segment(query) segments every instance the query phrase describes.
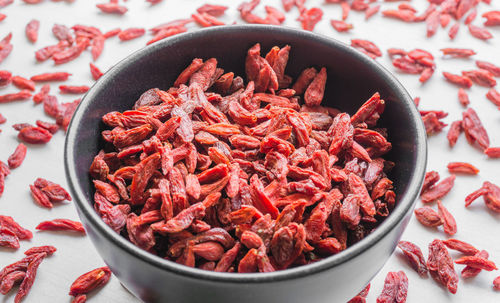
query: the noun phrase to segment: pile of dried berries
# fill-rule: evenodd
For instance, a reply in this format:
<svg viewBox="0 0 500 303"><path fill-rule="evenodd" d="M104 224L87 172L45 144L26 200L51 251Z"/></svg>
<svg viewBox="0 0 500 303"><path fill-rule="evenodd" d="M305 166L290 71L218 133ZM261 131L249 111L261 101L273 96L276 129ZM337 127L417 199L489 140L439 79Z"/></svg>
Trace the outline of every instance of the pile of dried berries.
<svg viewBox="0 0 500 303"><path fill-rule="evenodd" d="M195 60L169 92L154 90L145 95L140 108L117 115L119 119L110 122L113 130L102 134L110 141L108 149L96 158L93 165L96 190L96 209L107 223L138 246L148 249L156 237L177 249L176 255L168 258L210 270L238 270L235 265L241 260L248 270L263 271L285 268L283 254L299 254L291 266L303 264L337 252L359 239L387 215L395 199L389 178L376 179L392 165L378 157L390 147L384 133L367 128L373 120L354 124L351 130L345 116L333 109L319 106L317 92L326 77L325 70L306 69L290 89L291 78L283 73L289 48L273 48L265 59L257 55L252 86L243 87L243 79L216 67L215 61ZM420 12L408 2L400 2L396 7L380 9L387 3L368 0L325 0L325 5L339 4L341 15L328 21L337 32L350 32L356 25L346 22L351 11L363 13L367 21L380 11L383 17L426 26L427 36L432 36L441 28L446 29L451 40L455 39L462 23L468 27L468 34L477 39L488 40L494 36L486 28L500 26L500 11L494 10L478 13L480 1L490 5L491 0L428 0L427 8ZM6 177L23 163L31 144L47 144L60 127L66 129L79 100L61 104L50 92L50 82L67 81L72 74L58 71L25 77L0 69L0 87L12 84L19 91L0 95L0 104L30 99L36 104L43 104L44 113L55 119L55 123L37 120L36 124L20 123L12 125L21 141L5 163L0 160L0 197L4 190ZM482 271L496 268L486 251L456 239L431 242L427 262L418 247L409 242L400 242L399 246L420 275L428 272L454 292L458 281L446 247L465 254L455 263L468 265L462 270L462 278L472 278ZM94 61L99 58L107 41L115 36L123 42L146 36L146 29L136 27L103 31L94 26L53 24L51 32L58 41L35 51L36 61L52 60L57 65L75 60L88 49ZM453 188L455 175L475 175L480 172L473 164L453 161L446 166L452 175L439 183L439 173L432 171L426 175L421 200L427 204L437 200L437 211L428 205L415 211L417 220L430 227L442 226L445 233L452 235L458 231L456 221L440 200ZM259 0L240 3L237 9L243 21L249 23L279 25L286 21L288 12L296 9L299 16L296 21L303 29L312 31L325 15L320 7L307 7L307 0L282 0L283 9L266 5L264 14L258 13ZM471 103L467 91L474 85L489 87L485 98L500 110L500 94L495 88L500 67L487 61L475 60L477 69L442 73L445 80L458 86L458 101L465 108ZM45 256L53 253L56 248L46 246L29 249L24 259L6 267L0 273L0 293L5 294L18 282L22 283L14 302L19 302L28 292L34 281L37 267ZM222 25L228 6L205 4L187 17L160 24L150 29L149 44L186 31L190 25L205 27ZM462 132L470 144L491 158L500 158L500 147L490 147L489 137L476 112L468 107L461 118L451 123L447 135L450 147L454 146ZM437 68L434 56L421 48L408 51L391 47L387 51L398 71L419 75L422 83L430 79ZM75 302L86 302L86 293L108 281L111 272L106 268L99 268L79 277L70 290ZM36 203L47 208L70 197L61 186L39 178L30 188ZM403 272L389 272L377 302L405 302L408 280ZM0 246L18 249L20 240L30 239L33 235L9 217L0 215ZM481 195L490 211L500 212L500 187L488 181L465 198L466 208ZM447 126L443 121L449 114L441 110L420 110L428 135L439 133ZM41 222L36 228L40 230L67 230L85 233L80 223L65 218ZM375 206L376 216L367 215L368 210L351 191L356 191L356 176L360 177ZM96 13L122 15L128 13L127 2L111 1L96 4ZM351 38L351 45L374 59L383 55L372 41ZM39 42L40 21L28 18L22 31L29 43ZM447 47L442 49L443 59L470 58L477 55L473 49ZM0 39L0 64L13 52L12 32ZM59 85L59 94L83 94L89 89L84 85ZM182 85L198 74L198 81L213 72L200 89ZM332 154L329 136L349 138L335 145L341 152ZM365 302L371 285L367 285L350 303ZM198 106L192 109L176 102L195 95ZM91 77L97 81L104 73L93 63L89 63ZM147 176L147 185L134 180L137 166ZM277 251L280 241L291 241L295 246L286 251ZM385 144L370 147L369 136L374 136ZM337 132L328 129L333 124L348 127ZM22 0L29 5L42 4L44 0ZM0 0L0 8L11 5L14 0ZM473 24L478 15L484 18L482 27ZM493 281L493 287L500 291L500 276ZM299 106L297 97L303 95L306 105ZM176 104L162 113L160 107L172 103ZM214 105L200 111L200 102ZM154 164L162 168L148 176ZM153 6L162 0L145 0ZM221 196L210 195L211 191L222 191ZM0 12L0 23L9 16ZM190 122L187 132L178 131ZM0 113L0 125L6 120ZM191 137L190 144L182 140ZM35 93L38 84L44 85Z"/></svg>
<svg viewBox="0 0 500 303"><path fill-rule="evenodd" d="M290 47L274 47L262 58L260 44L248 49L245 65L247 84L239 77L218 67L216 59L194 59L168 90L150 89L137 100L133 109L123 112L109 112L101 120L112 129L102 131L105 146L95 158L90 169L95 185L95 208L107 224L143 249L184 265L210 270L236 272L268 272L311 263L341 251L361 239L378 225L394 207L395 199L392 183L385 173L395 165L381 157L391 149L385 129L374 128L386 105L376 92L352 117L333 108L321 106L327 81L327 69L306 68L295 81L285 73Z"/></svg>

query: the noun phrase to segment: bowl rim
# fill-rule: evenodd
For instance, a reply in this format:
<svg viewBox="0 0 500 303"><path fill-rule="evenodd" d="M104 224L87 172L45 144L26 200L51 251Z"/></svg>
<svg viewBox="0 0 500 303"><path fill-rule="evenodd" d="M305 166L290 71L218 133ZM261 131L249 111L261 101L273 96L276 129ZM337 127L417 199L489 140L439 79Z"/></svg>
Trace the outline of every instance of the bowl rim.
<svg viewBox="0 0 500 303"><path fill-rule="evenodd" d="M412 211L421 188L426 167L427 159L427 146L425 129L413 100L403 86L392 73L380 64L366 55L342 42L327 36L286 26L252 25L247 24L212 27L176 35L145 47L129 55L117 63L96 82L82 99L73 116L67 132L65 143L64 159L66 178L76 205L85 220L94 230L129 254L161 269L190 278L207 280L215 282L238 283L257 283L272 282L295 279L321 272L342 264L347 261L354 258L377 243L403 220L408 212ZM394 89L396 96L404 102L414 105L408 107L417 133L415 138L416 164L406 193L399 202L398 206L392 212L376 230L357 243L341 252L314 263L293 268L269 273L249 273L245 274L213 272L181 265L152 254L139 248L106 225L94 210L93 206L85 197L82 190L78 185L74 154L77 125L88 108L90 100L94 98L97 92L103 89L106 84L111 82L116 74L126 67L129 63L144 57L158 50L186 40L213 34L220 35L227 33L242 32L247 31L271 31L277 35L282 34L298 36L303 39L312 40L330 47L339 49L370 67Z"/></svg>

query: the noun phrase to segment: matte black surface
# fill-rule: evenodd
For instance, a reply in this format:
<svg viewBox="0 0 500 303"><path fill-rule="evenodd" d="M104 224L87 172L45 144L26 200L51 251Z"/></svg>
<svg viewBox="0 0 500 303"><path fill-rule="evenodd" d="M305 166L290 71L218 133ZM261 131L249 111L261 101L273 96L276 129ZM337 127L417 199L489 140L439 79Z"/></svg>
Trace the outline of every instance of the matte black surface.
<svg viewBox="0 0 500 303"><path fill-rule="evenodd" d="M273 302L293 303L316 302L345 302L362 289L383 265L392 253L409 219L424 176L426 163L426 138L422 122L410 96L396 79L378 63L343 43L312 33L284 27L242 25L211 28L180 35L154 44L135 53L116 65L97 82L86 95L75 113L67 135L65 150L65 166L69 184L81 219L91 239L106 263L129 290L146 302L216 302L220 303ZM310 265L272 273L239 274L217 273L190 268L163 259L139 249L104 224L93 208L93 191L88 171L93 158L100 148L100 135L103 125L100 119L106 112L130 109L141 94L151 87L169 88L179 73L196 57L205 58L216 57L220 67L244 77L244 61L247 49L257 42L261 43L263 54L274 45L283 46L288 44L292 47L286 73L295 78L305 68L310 66L327 67L328 79L324 104L352 113L377 90L386 102L386 109L379 124L387 128L393 148L388 158L397 164L391 174L397 193L397 206L388 218L369 236L341 253Z"/></svg>

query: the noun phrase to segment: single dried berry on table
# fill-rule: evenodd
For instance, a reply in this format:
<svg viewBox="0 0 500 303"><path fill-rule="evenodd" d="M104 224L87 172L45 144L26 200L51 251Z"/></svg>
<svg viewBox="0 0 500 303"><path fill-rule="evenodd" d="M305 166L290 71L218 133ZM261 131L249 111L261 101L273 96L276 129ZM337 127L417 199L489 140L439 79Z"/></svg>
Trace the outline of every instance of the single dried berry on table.
<svg viewBox="0 0 500 303"><path fill-rule="evenodd" d="M426 261L420 248L415 244L408 241L399 241L398 246L401 250L412 267L422 276L426 276L428 271Z"/></svg>
<svg viewBox="0 0 500 303"><path fill-rule="evenodd" d="M55 220L48 221L44 221L37 225L36 228L37 230L54 231L74 231L86 234L82 224L79 222L74 221L67 219L53 219Z"/></svg>
<svg viewBox="0 0 500 303"><path fill-rule="evenodd" d="M106 284L109 280L111 276L111 272L108 267L102 267L93 270L84 274L80 276L74 281L70 287L70 291L69 294L73 296L77 296L81 294L86 294L97 288L102 286Z"/></svg>

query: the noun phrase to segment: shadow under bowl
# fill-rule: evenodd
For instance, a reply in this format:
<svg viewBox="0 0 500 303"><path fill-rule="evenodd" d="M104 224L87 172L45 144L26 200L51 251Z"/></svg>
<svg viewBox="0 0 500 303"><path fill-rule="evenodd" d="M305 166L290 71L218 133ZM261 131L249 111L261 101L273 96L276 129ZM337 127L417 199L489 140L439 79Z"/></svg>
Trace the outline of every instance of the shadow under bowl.
<svg viewBox="0 0 500 303"><path fill-rule="evenodd" d="M329 302L345 302L362 289L382 267L393 252L409 220L424 177L427 153L425 131L418 112L410 96L393 75L369 57L338 41L308 32L284 27L249 25L237 25L210 28L175 36L142 49L121 61L102 77L86 94L75 113L68 131L65 148L65 165L68 181L80 217L94 246L119 280L135 295L145 302L199 302L238 303L271 302L278 303ZM217 58L219 67L243 76L246 51L258 41L264 53L273 46L291 45L291 51L286 73L295 79L306 66L327 67L328 79L323 105L334 107L352 114L377 90L386 102L386 107L378 126L387 128L393 150L384 157L397 163L391 174L397 196L396 207L381 225L361 241L342 252L312 264L277 272L247 274L219 273L191 268L168 261L140 249L108 227L93 209L93 186L88 172L93 159L102 146L100 133L104 127L100 117L111 111L124 111L131 108L141 94L151 88L168 89L177 76L195 57L206 59L213 57Z"/></svg>

